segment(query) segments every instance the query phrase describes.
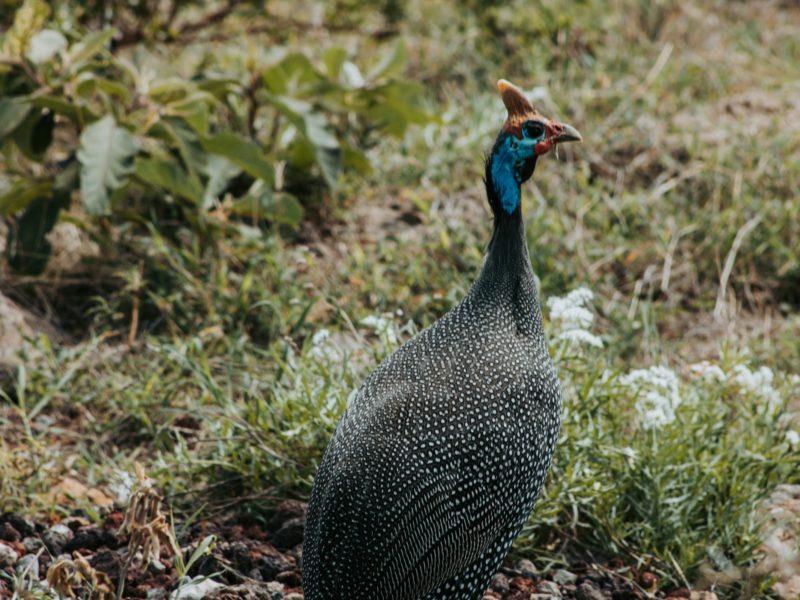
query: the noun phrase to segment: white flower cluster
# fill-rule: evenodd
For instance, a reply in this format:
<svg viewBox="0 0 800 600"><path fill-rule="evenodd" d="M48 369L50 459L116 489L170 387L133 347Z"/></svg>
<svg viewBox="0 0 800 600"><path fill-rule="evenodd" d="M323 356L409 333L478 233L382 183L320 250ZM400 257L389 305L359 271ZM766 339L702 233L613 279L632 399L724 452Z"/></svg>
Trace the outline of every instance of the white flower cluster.
<svg viewBox="0 0 800 600"><path fill-rule="evenodd" d="M397 331L394 322L384 317L380 316L370 315L360 321L361 324L372 329L381 339L385 343L392 346L396 346L399 340Z"/></svg>
<svg viewBox="0 0 800 600"><path fill-rule="evenodd" d="M320 359L325 359L329 361L334 361L341 358L341 351L332 343L330 330L322 328L313 334L311 341L311 348L308 353L313 357Z"/></svg>
<svg viewBox="0 0 800 600"><path fill-rule="evenodd" d="M711 383L723 383L730 382L755 398L764 402L764 408L767 414L773 414L782 404L781 396L774 386L774 374L770 368L763 366L754 371L742 364L735 365L728 374L717 365L710 364L707 360L690 366L690 370L698 375L704 380Z"/></svg>
<svg viewBox="0 0 800 600"><path fill-rule="evenodd" d="M631 371L620 378L620 383L632 389L637 395L635 407L640 416L642 427L646 429L658 428L674 421L676 417L675 411L682 402L679 390L679 379L675 372L668 368L661 366L654 366L647 369L638 369Z"/></svg>
<svg viewBox="0 0 800 600"><path fill-rule="evenodd" d="M600 338L589 331L594 319L594 315L587 307L593 299L593 292L584 286L572 291L564 297L550 297L547 302L550 313L550 319L554 327L554 340L564 341L571 346L577 346L584 344L601 348L603 344Z"/></svg>
<svg viewBox="0 0 800 600"><path fill-rule="evenodd" d="M800 446L800 433L794 430L788 430L786 433L786 439L793 448Z"/></svg>
<svg viewBox="0 0 800 600"><path fill-rule="evenodd" d="M767 414L772 414L781 406L782 402L781 396L773 386L774 375L770 368L763 366L756 371L751 371L747 366L739 364L733 368L733 381L737 384L744 390L751 393L758 398L766 402L765 406Z"/></svg>

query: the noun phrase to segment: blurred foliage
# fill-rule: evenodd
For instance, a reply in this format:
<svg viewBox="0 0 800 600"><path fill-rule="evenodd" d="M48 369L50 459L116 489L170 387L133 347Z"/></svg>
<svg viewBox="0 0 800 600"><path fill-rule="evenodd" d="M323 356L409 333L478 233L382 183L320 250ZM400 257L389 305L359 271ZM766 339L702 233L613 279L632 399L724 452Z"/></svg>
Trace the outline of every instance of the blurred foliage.
<svg viewBox="0 0 800 600"><path fill-rule="evenodd" d="M157 1L124 6L101 3L57 3L58 11L42 0L25 0L0 42L0 146L8 169L0 177L0 216L12 217L7 250L8 264L19 273L40 274L47 263L49 244L45 238L61 211L77 200L93 223L103 225L92 230L101 245L108 246L118 225L158 223L166 235L185 227L209 241L233 218L263 221L294 227L326 197L334 194L343 168L363 172L371 168L363 151L380 135L401 136L410 124L428 122L429 116L421 107L420 87L401 78L406 59L402 42L385 44L367 65L357 66L348 50L333 44L306 54L275 45L265 49L226 44L220 47L187 43L177 64L171 64L159 49L159 43L173 42L238 10L242 18L264 18L255 4L228 3L170 30L171 24L188 5L173 4L165 14Z"/></svg>

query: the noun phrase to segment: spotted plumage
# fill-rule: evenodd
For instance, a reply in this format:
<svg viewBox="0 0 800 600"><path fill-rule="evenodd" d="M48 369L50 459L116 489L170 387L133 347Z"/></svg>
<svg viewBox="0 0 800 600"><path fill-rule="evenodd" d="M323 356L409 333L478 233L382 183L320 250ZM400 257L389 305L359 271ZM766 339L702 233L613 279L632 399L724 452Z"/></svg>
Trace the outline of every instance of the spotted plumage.
<svg viewBox="0 0 800 600"><path fill-rule="evenodd" d="M514 130L503 128L486 163L486 187L495 218L494 231L482 272L464 299L442 318L393 353L362 383L335 431L316 478L309 507L303 557L305 599L310 600L471 600L480 597L527 518L548 470L559 429L561 402L560 387L546 346L536 285L529 258L519 200L519 185L532 174L543 143L556 144L559 125L574 139L578 132L541 118L517 89L502 81L499 86L511 118L519 120L520 110L529 116Z"/></svg>

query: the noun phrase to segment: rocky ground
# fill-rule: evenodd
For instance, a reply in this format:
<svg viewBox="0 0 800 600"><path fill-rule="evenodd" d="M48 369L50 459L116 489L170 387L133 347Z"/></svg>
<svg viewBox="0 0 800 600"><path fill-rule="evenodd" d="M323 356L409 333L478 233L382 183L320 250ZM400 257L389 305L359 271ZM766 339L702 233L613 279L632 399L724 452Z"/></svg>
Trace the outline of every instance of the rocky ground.
<svg viewBox="0 0 800 600"><path fill-rule="evenodd" d="M86 515L79 512L60 521L32 521L17 514L7 513L0 515L0 598L27 589L32 597L42 597L56 589L63 595L104 599L115 597L121 576L125 573L123 597L157 599L233 598L283 600L303 599L301 568L302 540L305 518L305 503L286 500L265 525L233 521L225 522L201 521L185 528L178 526L174 535L183 557L176 558L169 543L156 544L155 552L147 543L137 546L131 542L125 514L116 510L107 510L102 526L91 524ZM540 574L529 560L506 564L494 577L483 600L544 600L550 598L590 600L657 598L689 598L697 600L717 600L713 593L679 589L656 591L658 581L656 575L617 563L601 565L581 565ZM205 552L194 552L210 541L209 536L214 540ZM129 564L132 547L136 548Z"/></svg>

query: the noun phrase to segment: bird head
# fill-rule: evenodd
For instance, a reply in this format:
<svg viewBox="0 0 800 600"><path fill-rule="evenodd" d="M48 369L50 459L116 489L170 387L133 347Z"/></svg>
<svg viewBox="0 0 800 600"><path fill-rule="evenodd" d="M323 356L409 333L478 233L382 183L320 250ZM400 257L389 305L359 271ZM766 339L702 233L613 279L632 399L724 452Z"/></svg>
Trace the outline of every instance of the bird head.
<svg viewBox="0 0 800 600"><path fill-rule="evenodd" d="M490 176L498 199L507 213L512 213L519 205L519 185L531 177L538 157L544 155L559 143L582 140L580 133L572 126L549 119L540 114L525 96L521 90L506 80L502 79L497 82L497 88L507 109L508 115L495 143L489 158Z"/></svg>

